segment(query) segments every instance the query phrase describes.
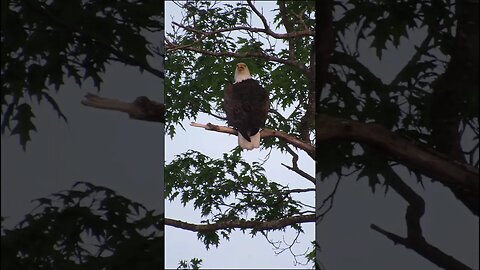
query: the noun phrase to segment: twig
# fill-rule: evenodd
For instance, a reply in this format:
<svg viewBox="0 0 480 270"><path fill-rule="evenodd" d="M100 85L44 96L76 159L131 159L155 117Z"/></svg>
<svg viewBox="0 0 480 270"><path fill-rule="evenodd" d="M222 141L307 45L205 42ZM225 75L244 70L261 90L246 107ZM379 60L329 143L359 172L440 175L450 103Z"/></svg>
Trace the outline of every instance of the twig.
<svg viewBox="0 0 480 270"><path fill-rule="evenodd" d="M317 218L316 222L319 222L323 220L323 219L326 215L333 207L334 200L339 184L341 181L341 177L339 176L335 185L333 189L327 197L323 200L321 205L316 209L316 218ZM323 210L323 212L319 211L325 206L328 201L329 203L327 209Z"/></svg>

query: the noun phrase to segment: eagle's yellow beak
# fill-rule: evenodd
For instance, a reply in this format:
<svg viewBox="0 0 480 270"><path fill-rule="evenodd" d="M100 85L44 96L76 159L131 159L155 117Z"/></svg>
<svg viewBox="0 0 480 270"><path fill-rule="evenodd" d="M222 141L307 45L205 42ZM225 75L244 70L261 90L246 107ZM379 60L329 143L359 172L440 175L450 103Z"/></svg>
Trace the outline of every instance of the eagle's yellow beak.
<svg viewBox="0 0 480 270"><path fill-rule="evenodd" d="M243 63L239 63L238 65L237 63L237 68L239 71L243 71L246 67L247 66Z"/></svg>

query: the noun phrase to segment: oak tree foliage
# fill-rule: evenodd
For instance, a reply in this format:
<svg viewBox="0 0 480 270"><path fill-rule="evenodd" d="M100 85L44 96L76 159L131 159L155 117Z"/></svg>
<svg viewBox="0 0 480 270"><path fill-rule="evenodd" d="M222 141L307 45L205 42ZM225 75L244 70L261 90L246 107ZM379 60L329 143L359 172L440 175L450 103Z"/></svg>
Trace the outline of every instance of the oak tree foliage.
<svg viewBox="0 0 480 270"><path fill-rule="evenodd" d="M224 89L232 82L236 63L243 62L247 64L252 75L269 93L271 107L265 128L285 132L290 136L311 145L314 139L314 67L313 63L314 15L314 2L303 1L277 2L273 10L261 10L257 2L180 1L175 3L180 7L183 14L180 18L174 18L172 24L173 30L166 33L166 73L165 88L167 109L166 118L166 133L174 140L179 127L186 129L182 124L187 120L196 120L201 114L208 116L212 123L227 126L223 105ZM166 198L171 201L178 199L185 205L190 202L202 217L201 228L182 223L186 228L197 232L198 238L208 247L217 246L222 238L228 240L232 231L236 229L247 231L253 236L260 232L265 235L271 231L293 228L296 233L303 233L301 222L294 222L296 218L312 218L307 222L313 222L314 207L305 204L295 197L296 193L313 194L315 189L295 190L269 177L261 162L246 162L242 157L242 152L238 147L232 150L227 148L219 158L210 157L203 153L192 150L179 154L165 167ZM272 150L271 156L279 151L287 156L293 153L292 146L276 137L262 139L262 149ZM183 228L179 221L170 221L178 227ZM165 224L169 225L170 220L167 216ZM300 176L300 181L308 180ZM279 164L279 169L286 170Z"/></svg>
<svg viewBox="0 0 480 270"><path fill-rule="evenodd" d="M85 182L77 182L71 189L55 193L47 197L37 199L33 201L38 204L34 210L26 215L24 219L12 229L2 228L1 247L1 269L139 269L163 268L164 263L163 256L158 255L164 253L163 236L163 216L147 209L142 205L125 198L109 188L98 186Z"/></svg>
<svg viewBox="0 0 480 270"><path fill-rule="evenodd" d="M354 0L350 1L323 1L317 15L317 35L319 40L317 56L321 81L317 87L317 159L316 168L322 181L333 178L341 179L348 176L361 181L366 181L374 193L380 184L386 192L393 190L409 204L405 216L407 233L404 237L392 233L373 224L372 228L397 244L404 245L438 266L447 269L471 269L466 265L432 245L422 234L421 219L425 211L425 201L409 186L423 183L427 179L440 182L456 196L473 214L478 216L478 167L479 163L478 126L478 1L449 0L441 1L373 1ZM412 52L406 59L391 61L393 53L404 53L408 47ZM400 175L398 168L407 168L411 173L409 177ZM392 76L387 76L388 71L396 71Z"/></svg>
<svg viewBox="0 0 480 270"><path fill-rule="evenodd" d="M162 78L164 74L150 64L149 57L161 57L160 44L147 38L148 33L157 33L163 30L163 3L154 0L144 1L90 1L86 0L64 1L41 1L28 0L24 1L2 1L1 54L2 88L1 97L1 133L3 134L8 130L13 135L19 136L20 143L24 149L31 138L31 132L36 130L34 122L35 113L32 109L33 101L50 103L61 119L67 120L60 107L52 96L53 90L60 91L66 80L71 79L79 86L90 80L99 91L101 86L103 74L111 63L121 63L135 67Z"/></svg>
<svg viewBox="0 0 480 270"><path fill-rule="evenodd" d="M161 40L151 40L152 36L163 31L164 5L159 1L91 1L87 0L59 1L2 1L1 56L2 87L1 94L1 128L2 136L7 132L18 137L24 150L31 139L31 132L36 131L34 103L44 104L49 103L58 116L66 121L68 117L54 99L56 91L68 91L65 86L68 79L81 86L91 82L100 91L104 74L112 63L122 63L153 74L161 80L165 74L152 64L152 58L163 58ZM38 206L13 228L4 228L4 220L9 217L2 217L1 245L1 269L136 269L163 268L164 263L163 230L163 216L106 188L80 181L71 188L37 200Z"/></svg>

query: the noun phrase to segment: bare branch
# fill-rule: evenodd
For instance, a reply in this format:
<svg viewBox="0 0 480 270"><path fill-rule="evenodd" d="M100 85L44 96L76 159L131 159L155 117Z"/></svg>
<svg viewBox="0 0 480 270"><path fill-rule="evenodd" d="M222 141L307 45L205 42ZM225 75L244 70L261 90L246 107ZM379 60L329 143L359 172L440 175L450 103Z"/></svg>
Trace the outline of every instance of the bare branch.
<svg viewBox="0 0 480 270"><path fill-rule="evenodd" d="M209 224L194 224L172 219L168 218L165 218L165 225L174 227L195 232L210 232L218 230L227 229L253 229L257 231L274 230L282 229L288 226L303 223L311 222L315 221L315 214L311 214L309 215L305 215L288 217L270 221L261 221L237 220L223 221L215 223Z"/></svg>
<svg viewBox="0 0 480 270"><path fill-rule="evenodd" d="M252 10L261 20L266 30L270 30L270 28L268 24L267 20L263 14L259 12L259 11L252 2L251 0L247 0L248 5L249 5Z"/></svg>
<svg viewBox="0 0 480 270"><path fill-rule="evenodd" d="M339 176L335 185L333 189L330 193L322 202L322 203L316 210L317 216L316 214L317 222L321 222L326 215L333 207L334 200L339 184L341 180L341 177ZM325 210L321 211L325 206L327 202L329 203L327 208Z"/></svg>
<svg viewBox="0 0 480 270"><path fill-rule="evenodd" d="M209 36L210 36L225 32L240 31L246 31L254 33L263 33L278 39L289 39L308 36L314 36L314 31L308 30L296 31L288 32L284 34L277 33L273 32L270 28L266 29L247 26L238 26L226 28L222 28L212 31L208 32L202 31L192 27L181 24L176 22L172 22L172 24L184 29L188 31L203 35L204 36L195 41L200 41Z"/></svg>
<svg viewBox="0 0 480 270"><path fill-rule="evenodd" d="M298 165L298 160L299 158L297 154L288 146L287 145L286 149L292 156L292 165L291 167L285 164L281 163L283 166L295 172L301 176L305 178L314 184L315 184L315 178L299 168Z"/></svg>
<svg viewBox="0 0 480 270"><path fill-rule="evenodd" d="M91 107L108 110L112 110L116 111L125 112L129 114L130 118L141 120L156 122L160 122L165 123L165 108L164 104L149 100L147 97L143 96L136 98L134 102L126 102L114 99L107 98L103 97L90 93L85 96L86 99L81 101L82 104L86 106Z"/></svg>
<svg viewBox="0 0 480 270"><path fill-rule="evenodd" d="M265 128L261 130L261 137L266 138L271 137L275 137L279 138L292 145L303 150L313 159L315 159L315 146L309 143L303 141L286 133L281 131L277 131ZM193 122L192 121L191 126L195 127L199 127L203 128L207 130L236 135L239 133L236 130L232 128L224 126L220 126L209 123L207 125Z"/></svg>
<svg viewBox="0 0 480 270"><path fill-rule="evenodd" d="M422 232L420 220L424 213L425 209L425 205L424 201L413 189L403 182L390 166L386 180L386 184L393 188L397 193L409 203L406 211L407 237L404 238L389 232L373 224L371 226L372 229L382 234L394 242L403 245L407 248L411 249L438 266L444 269L471 269L453 257L443 252L439 249L426 242Z"/></svg>

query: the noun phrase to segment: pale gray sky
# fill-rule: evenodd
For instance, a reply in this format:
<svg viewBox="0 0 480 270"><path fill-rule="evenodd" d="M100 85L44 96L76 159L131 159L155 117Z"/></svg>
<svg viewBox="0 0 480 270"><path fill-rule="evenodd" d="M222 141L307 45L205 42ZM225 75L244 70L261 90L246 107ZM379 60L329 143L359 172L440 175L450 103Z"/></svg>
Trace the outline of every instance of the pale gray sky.
<svg viewBox="0 0 480 270"><path fill-rule="evenodd" d="M81 90L70 81L56 94L52 94L68 119L68 125L59 119L49 104L43 103L39 106L34 106L35 122L38 132L32 134L32 141L27 146L27 151L23 152L17 137L12 137L5 135L1 137L1 214L9 218L5 221L6 228L16 223L37 205L29 202L33 199L44 197L61 190L69 189L76 181L85 181L110 188L132 200L142 203L150 209L157 209L160 214L163 207L163 189L161 183L163 175L163 155L164 149L163 126L157 123L133 120L123 113L95 109L79 104L87 92L96 92L90 81ZM138 69L116 64L108 67L100 95L132 102L136 97L144 95L156 100L163 100L163 81L147 73L141 74Z"/></svg>

